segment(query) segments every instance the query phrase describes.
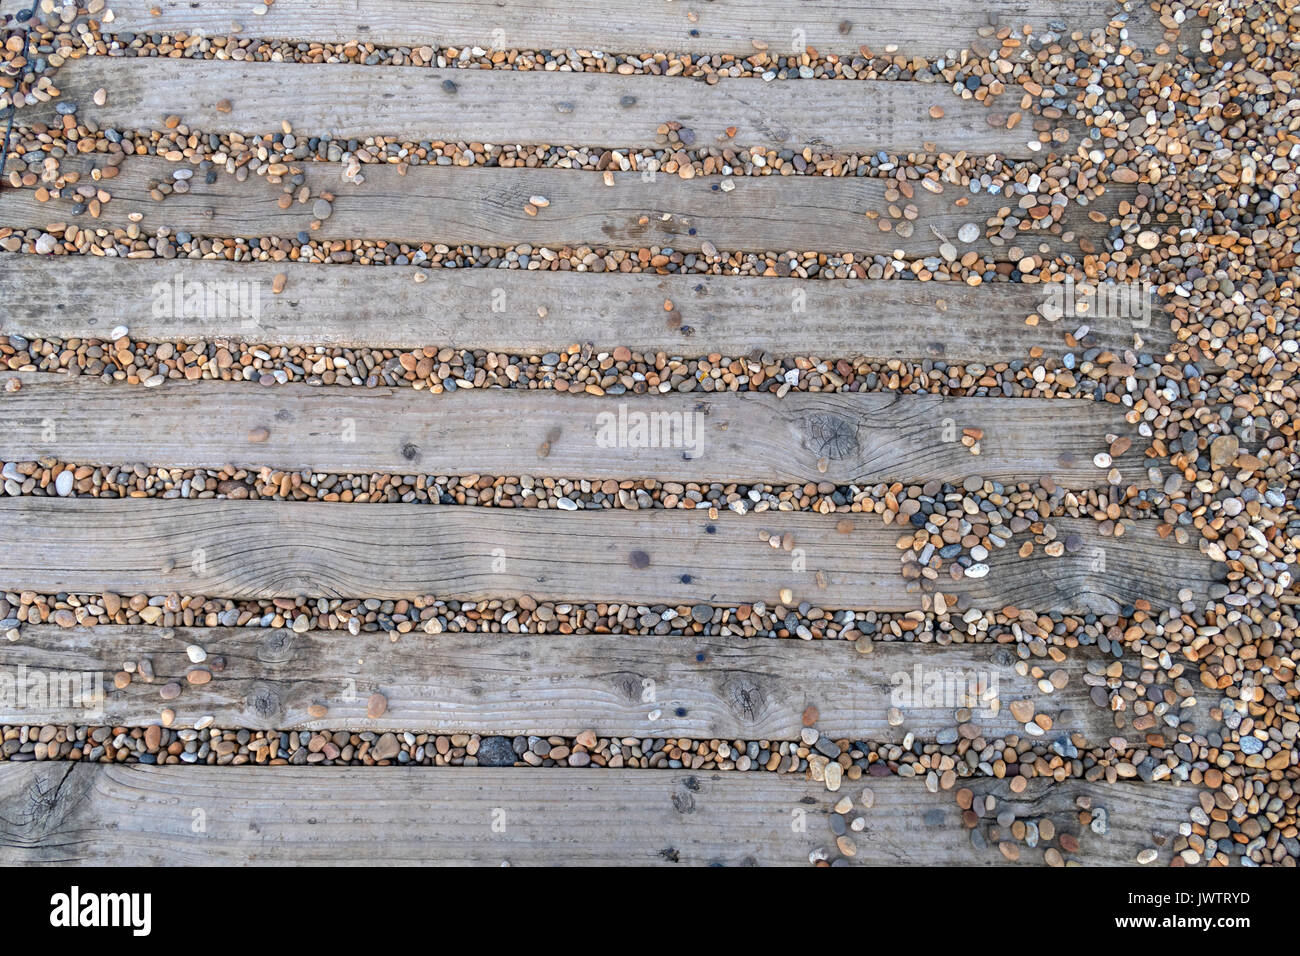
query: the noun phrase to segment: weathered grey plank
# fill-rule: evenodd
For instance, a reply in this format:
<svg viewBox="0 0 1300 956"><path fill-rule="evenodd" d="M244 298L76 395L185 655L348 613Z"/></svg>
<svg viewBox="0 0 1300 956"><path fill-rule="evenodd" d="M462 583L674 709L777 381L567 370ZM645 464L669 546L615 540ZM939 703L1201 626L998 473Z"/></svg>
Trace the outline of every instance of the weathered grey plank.
<svg viewBox="0 0 1300 956"><path fill-rule="evenodd" d="M394 348L434 345L535 355L586 341L607 352L620 344L640 353L747 355L756 352L837 357L872 356L994 363L1040 350L1051 355L1064 349L1063 334L1087 323L1099 348L1132 348L1136 332L1151 350L1169 345L1167 323L1107 315L1048 319L1054 286L1043 284L849 280L817 282L797 279L479 269L349 268L323 264L72 257L55 260L33 255L0 253L0 329L29 337L106 338L118 323L128 326L132 339L154 342L224 339L268 344ZM185 313L184 294L197 283L202 289L237 288L234 310ZM283 293L272 293L273 279L282 273L287 278Z"/></svg>
<svg viewBox="0 0 1300 956"><path fill-rule="evenodd" d="M808 865L810 852L821 846L835 852L827 818L837 797L815 782L778 774L595 769L251 768L162 767L45 762L0 764L0 863L134 865L719 865ZM1195 788L1160 784L1051 784L1034 779L1022 795L1012 794L1006 782L979 780L970 785L981 796L990 791L1020 819L1051 819L1058 831L1079 837L1081 863L1131 866L1139 850L1159 846L1160 862L1169 863L1172 834L1196 800ZM973 847L951 793L928 793L919 780L891 777L870 780L875 800L862 833L854 835L858 864L1006 865L998 849ZM1110 833L1102 838L1079 824L1075 801L1083 795L1109 812ZM1044 844L1034 850L1021 846L1021 864L1043 862ZM203 810L204 828L195 828L196 810ZM979 824L987 839L992 821ZM857 798L860 786L842 788Z"/></svg>
<svg viewBox="0 0 1300 956"><path fill-rule="evenodd" d="M789 513L746 516L724 513L718 520L680 511L565 512L423 505L144 499L105 500L20 497L0 500L0 532L8 543L0 553L0 588L49 592L195 593L227 597L328 596L409 598L425 594L474 600L531 594L535 599L734 604L778 601L781 588L791 588L794 599L833 609L915 610L921 602L900 577L897 529L861 517L854 531L840 532L836 515ZM1099 538L1090 519L1054 520L1060 536L1080 535L1080 550L1052 559L1038 549L1027 560L1005 550L991 556L988 576L944 585L944 592L965 594L978 608L1012 605L1042 611L1115 613L1122 604L1142 597L1163 605L1183 586L1202 596L1220 574L1209 559L1159 539L1150 522L1141 522L1120 539ZM771 548L757 537L760 529L793 536L798 554Z"/></svg>
<svg viewBox="0 0 1300 956"><path fill-rule="evenodd" d="M176 712L174 727L186 727L209 715L219 727L574 736L590 728L601 736L796 740L806 706L818 708L817 728L824 737L896 742L910 731L923 741L956 724L955 709L970 706L981 731L990 736L1027 732L1008 709L1011 701L1030 700L1053 721L1050 737L1078 733L1097 745L1120 733L1112 713L1090 701L1084 650L1042 667L1070 675L1065 688L1043 695L1030 675L1017 675L1014 651L996 644L951 645L881 642L866 656L849 642L678 636L407 634L395 643L387 633L344 634L267 629L37 626L24 628L17 643L0 643L0 673L88 674L87 701L0 698L0 724L96 723L119 727L155 724L164 705ZM185 651L193 643L225 663L208 684L187 684L186 674L197 669ZM150 660L154 678L116 689L111 678L126 661ZM367 698L377 690L388 699L388 711L377 720L366 716ZM185 686L180 698L163 704L157 690L169 680ZM905 715L902 725L890 726L887 712L895 705ZM321 720L308 715L313 703L330 708ZM102 678L102 694L92 691L95 674Z"/></svg>
<svg viewBox="0 0 1300 956"><path fill-rule="evenodd" d="M712 85L681 77L535 71L524 72L328 64L92 56L71 61L58 72L59 101L79 104L79 118L117 129L161 129L164 117L176 115L195 133L276 133L286 121L299 137L326 135L339 140L383 135L400 141L585 146L619 149L663 147L655 131L666 122L680 122L700 147L805 149L838 154L944 152L993 153L1022 158L1034 157L1041 142L1054 151L1074 151L1069 142L1053 144L1050 133L1058 127L1079 134L1078 124L1042 120L1042 136L1013 99L999 109L959 97L945 84L872 80L856 82L771 83L758 78L734 78ZM24 124L58 122L53 103L23 110ZM91 95L101 87L110 91L105 105L95 105ZM929 115L936 105L945 111L941 119Z"/></svg>
<svg viewBox="0 0 1300 956"><path fill-rule="evenodd" d="M964 194L970 205L957 208L958 191L951 186L942 194L916 189L917 228L908 240L866 218L867 210L886 214L885 180L837 177L730 177L731 191L721 190L723 177L709 176L686 180L662 174L648 182L635 172L612 174L614 185L605 186L602 173L575 170L373 165L363 167L364 184L345 184L341 163L303 163L304 184L314 197L327 190L335 195L332 216L313 229L313 201L279 207L285 188L256 175L241 183L233 175L220 175L212 185L195 176L188 191L157 202L149 194L156 182L169 181L178 165L156 157L130 156L105 188L113 196L97 220L88 213L73 217L70 199L38 202L33 191L9 189L0 193L0 225L44 227L57 219L87 228L127 227L130 213L140 213L139 228L146 234L161 228L214 236L308 235L317 239L362 239L498 246L592 246L635 250L656 246L697 253L707 241L721 251L810 250L890 255L897 249L911 256L937 255L939 240L930 229L953 239L964 222L982 224L1005 206L1003 197ZM1072 238L1103 243L1107 225L1090 221L1089 213L1113 216L1122 197L1134 195L1130 188L1111 190L1086 209L1077 205L1066 210L1066 229ZM999 245L982 238L968 248L1005 260L1040 246L1077 251L1078 243L1037 229L1030 237ZM533 217L523 210L533 196L546 196L550 204ZM90 166L84 160L67 160L68 170Z"/></svg>
<svg viewBox="0 0 1300 956"><path fill-rule="evenodd" d="M856 54L862 45L881 55L893 47L906 56L936 57L971 44L984 26L1022 28L1027 25L1040 33L1059 20L1073 29L1095 29L1120 12L1114 0L1001 0L994 4L970 0L801 0L796 12L777 0L715 0L702 4L647 2L640 0L536 0L517 3L471 0L279 0L262 16L253 13L261 0L229 0L220 4L175 0L114 0L110 29L116 32L186 33L222 36L235 32L260 38L343 43L352 40L390 46L479 46L486 49L582 49L637 53L654 51L754 55L756 39L776 57L813 48L823 54ZM1138 11L1135 41L1150 46L1162 35L1155 18Z"/></svg>
<svg viewBox="0 0 1300 956"><path fill-rule="evenodd" d="M1121 406L1082 399L973 398L879 392L859 393L676 393L619 396L501 388L463 389L434 396L409 388L328 389L293 383L268 389L245 383L179 380L150 389L57 373L19 373L20 391L0 393L0 407L9 425L0 440L0 459L23 460L52 456L80 464L118 464L139 459L160 466L218 468L230 464L328 472L539 475L608 479L652 478L666 481L833 482L841 484L939 480L958 481L970 473L1010 483L1048 474L1064 487L1094 488L1107 480L1092 458L1110 444L1107 435L1136 435ZM1127 483L1149 485L1141 443L1114 461ZM983 430L978 458L959 441L964 429Z"/></svg>

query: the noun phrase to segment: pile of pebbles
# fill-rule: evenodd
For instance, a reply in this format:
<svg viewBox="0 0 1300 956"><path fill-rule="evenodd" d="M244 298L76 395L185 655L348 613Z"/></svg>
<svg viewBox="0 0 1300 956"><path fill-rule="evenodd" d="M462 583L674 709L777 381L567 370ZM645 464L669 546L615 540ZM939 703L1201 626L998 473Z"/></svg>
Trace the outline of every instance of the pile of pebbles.
<svg viewBox="0 0 1300 956"><path fill-rule="evenodd" d="M1150 351L1101 349L1085 325L1081 336L1064 333L1075 345L1057 358L1035 348L1028 358L989 364L857 357L779 356L760 352L745 356L644 353L619 345L605 352L586 342L531 355L431 346L408 350L357 347L287 346L234 341L148 342L124 334L116 339L29 339L13 331L0 342L0 359L10 371L61 371L113 383L155 387L169 381L211 380L255 383L266 387L290 383L349 388L409 387L437 394L471 388L550 389L599 395L750 391L770 392L782 396L794 392L898 392L990 397L1103 398L1118 380L1130 377L1163 391L1178 391L1190 380L1204 377L1195 365L1172 365ZM1269 424L1256 427L1251 446L1263 445L1272 437Z"/></svg>

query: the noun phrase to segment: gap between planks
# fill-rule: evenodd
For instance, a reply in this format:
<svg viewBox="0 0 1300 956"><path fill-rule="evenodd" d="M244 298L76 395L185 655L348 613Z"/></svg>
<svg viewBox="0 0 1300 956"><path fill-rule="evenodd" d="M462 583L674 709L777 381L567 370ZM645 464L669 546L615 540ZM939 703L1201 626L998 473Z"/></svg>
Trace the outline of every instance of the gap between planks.
<svg viewBox="0 0 1300 956"><path fill-rule="evenodd" d="M687 77L588 73L386 67L346 64L85 56L65 63L55 78L60 103L77 103L79 119L106 130L162 130L165 118L177 115L191 133L253 135L280 131L286 122L300 140L318 135L341 141L381 136L399 141L675 150L659 131L665 124L678 122L700 148L747 150L752 147L834 154L993 153L1016 159L1034 158L1040 151L1071 152L1081 139L1082 124L1069 120L1050 120L1021 112L1018 86L986 104L957 96L948 84L892 80L767 82L759 78L726 78L712 85ZM22 123L54 125L61 120L52 103L23 110ZM102 107L91 98L99 88L111 91ZM1063 141L1054 138L1058 130L1071 135ZM935 106L943 111L940 118L930 118Z"/></svg>
<svg viewBox="0 0 1300 956"><path fill-rule="evenodd" d="M858 799L866 786L875 794L864 831L853 835L859 864L1008 865L996 846L974 847L952 793L929 793L919 780L887 777L845 783L837 795L799 775L606 769L419 768L163 767L46 762L0 763L0 864L203 865L807 865L812 850L835 846L827 819L839 795ZM1058 832L1078 836L1080 850L1068 858L1095 865L1133 865L1139 851L1158 847L1159 861L1169 864L1176 827L1198 800L1196 787L1162 784L1031 781L1023 794L1013 794L1005 781L962 781L978 796L997 795L998 807L1024 819L1051 819ZM1110 831L1102 837L1079 825L1077 799L1108 810ZM1043 847L1021 850L1021 863L1043 862ZM206 827L195 833L195 809L204 810ZM980 828L986 839L991 819Z"/></svg>
<svg viewBox="0 0 1300 956"><path fill-rule="evenodd" d="M641 354L744 356L758 354L851 359L858 356L994 364L1033 353L1058 354L1066 348L1065 337L1086 324L1091 331L1078 346L1116 351L1131 348L1163 355L1173 339L1164 322L1114 310L1056 318L1064 292L1060 284L853 279L837 280L686 274L566 272L535 269L363 267L287 262L139 259L91 256L50 257L0 252L0 329L29 338L107 338L116 325L127 325L131 339L152 342L239 341L265 344L334 347L413 348L432 345L536 355L586 342L605 352L621 344ZM277 275L286 276L282 294L271 291Z"/></svg>
<svg viewBox="0 0 1300 956"><path fill-rule="evenodd" d="M153 388L54 371L11 374L23 387L0 394L0 405L9 426L0 442L0 459L31 460L52 456L76 464L110 465L139 461L158 466L218 469L229 465L334 473L545 475L585 479L861 485L953 481L972 474L1010 485L1047 476L1064 488L1104 487L1108 469L1097 468L1092 457L1112 443L1108 436L1135 434L1122 406L1085 399L991 398L876 392L819 393L705 392L599 396L546 389L460 388L434 396L407 386L363 388L288 383L267 388L244 382L174 380ZM1144 439L1112 462L1125 485L1150 486L1143 453ZM979 456L961 443L964 431L981 431Z"/></svg>
<svg viewBox="0 0 1300 956"><path fill-rule="evenodd" d="M753 56L760 43L776 58L803 53L810 46L823 55L856 56L864 45L877 55L936 58L979 42L982 27L1009 28L1021 35L1026 25L1041 36L1054 22L1089 32L1124 14L1115 0L1016 0L993 7L979 0L800 0L796 14L781 0L713 0L707 3L669 3L640 0L535 0L511 3L485 0L281 0L258 15L261 0L228 0L218 6L198 5L189 0L114 0L106 30L118 33L181 33L222 37L234 33L257 38L340 43L355 41L383 46L477 46L484 49L589 50L632 53L667 52ZM1128 20L1131 46L1149 50L1162 42L1165 32L1155 15L1139 2Z"/></svg>
<svg viewBox="0 0 1300 956"><path fill-rule="evenodd" d="M127 228L134 213L142 236L164 229L206 236L303 235L311 239L463 244L507 248L521 244L639 250L659 247L698 254L707 242L722 252L789 250L913 257L936 256L940 242L932 230L954 242L963 223L981 224L1012 204L1003 196L963 194L950 183L940 195L918 187L911 202L917 207L916 229L910 239L880 228L865 212L886 213L889 180L860 177L699 177L689 180L662 174L647 182L639 172L613 173L608 187L601 172L558 169L362 165L362 184L345 183L343 163L302 162L302 185L312 197L332 193L332 214L324 221L314 219L314 200L278 205L286 186L255 175L242 181L222 171L210 185L200 175L188 180L190 190L156 201L150 193L184 166L154 156L129 156L103 186L112 196L97 218L88 212L74 216L69 199L38 201L33 190L9 189L0 192L0 226L47 228L57 221L87 229ZM1100 248L1122 201L1136 196L1135 187L1112 187L1086 207L1072 200L1065 208L1060 237L1041 227L1006 240L994 235L957 250L1015 262L1030 252ZM103 162L70 157L63 167L86 176ZM533 196L545 196L550 204L531 217L523 210ZM957 197L971 200L966 208L953 205Z"/></svg>
<svg viewBox="0 0 1300 956"><path fill-rule="evenodd" d="M223 728L573 736L589 729L604 737L685 737L695 739L798 740L806 707L817 708L817 729L823 737L897 744L909 732L925 743L956 725L955 710L968 707L981 737L1069 738L1078 746L1106 746L1129 733L1135 746L1146 738L1130 727L1131 713L1114 714L1089 698L1092 686L1107 687L1105 676L1090 676L1088 666L1115 662L1094 648L1072 648L1062 660L1030 659L1022 677L1014 647L992 643L942 645L896 641L875 642L867 655L852 641L728 637L498 634L412 632L405 635L264 629L96 625L71 628L25 626L17 643L0 643L0 671L100 675L104 692L79 704L44 699L19 705L12 696L0 698L0 724L98 724L133 727L157 724L163 705L175 711L174 728L191 727L205 716ZM115 689L112 676L127 662L148 659L155 677L147 682L138 672L126 688ZM1008 705L1024 699L1051 722L1046 730L1017 722ZM1191 700L1175 715L1204 731L1210 725L1199 701ZM387 711L378 720L367 717L367 699L376 691L387 697ZM1043 695L1037 681L1059 671L1068 679L1063 688ZM163 703L158 689L170 681L184 688L179 698ZM206 650L206 662L194 666L185 650L192 643ZM198 670L214 675L207 684L188 684L186 674ZM307 714L314 703L330 708L322 719ZM889 723L890 707L899 708L901 724Z"/></svg>
<svg viewBox="0 0 1300 956"><path fill-rule="evenodd" d="M421 505L219 500L37 498L0 498L0 532L9 543L0 555L0 588L38 592L184 594L237 598L295 597L496 599L529 595L538 600L737 604L778 601L781 589L791 588L794 600L830 609L919 610L922 597L902 578L897 543L902 530L862 516L841 525L842 516L793 513L707 516L675 511L563 511ZM1052 559L1040 547L1023 559L1009 547L990 556L987 577L940 582L943 593L961 595L975 608L1023 607L1040 612L1115 613L1137 599L1172 605L1181 587L1203 600L1221 574L1209 558L1159 536L1152 521L1137 522L1120 538L1102 538L1091 519L1052 519L1060 539L1073 540L1077 549ZM758 530L792 535L799 554L774 549L759 539Z"/></svg>

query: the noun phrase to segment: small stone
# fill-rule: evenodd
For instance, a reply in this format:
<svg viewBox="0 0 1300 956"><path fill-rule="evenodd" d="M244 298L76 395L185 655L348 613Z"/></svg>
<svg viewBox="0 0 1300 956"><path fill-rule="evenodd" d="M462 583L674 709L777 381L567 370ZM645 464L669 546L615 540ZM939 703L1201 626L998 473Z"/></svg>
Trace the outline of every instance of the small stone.
<svg viewBox="0 0 1300 956"><path fill-rule="evenodd" d="M388 760L397 756L401 748L395 735L390 732L382 735L371 750L371 754L375 760Z"/></svg>
<svg viewBox="0 0 1300 956"><path fill-rule="evenodd" d="M1023 724L1027 723L1034 718L1035 706L1032 700L1015 700L1010 703L1009 707L1014 718L1019 722Z"/></svg>

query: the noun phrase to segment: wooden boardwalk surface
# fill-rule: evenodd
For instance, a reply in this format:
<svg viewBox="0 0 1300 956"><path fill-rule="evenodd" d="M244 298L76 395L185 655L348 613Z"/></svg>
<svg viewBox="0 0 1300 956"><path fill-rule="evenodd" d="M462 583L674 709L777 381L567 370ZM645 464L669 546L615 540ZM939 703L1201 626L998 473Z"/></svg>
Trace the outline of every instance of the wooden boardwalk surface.
<svg viewBox="0 0 1300 956"><path fill-rule="evenodd" d="M0 325L13 354L0 395L0 592L23 605L0 629L0 863L791 865L824 862L990 865L1013 861L1126 864L1176 830L1198 798L1146 753L1213 732L1220 702L1189 682L1148 684L1128 643L1150 614L1207 600L1226 572L1164 521L1149 408L1097 400L1096 383L1173 360L1168 321L1125 311L1063 316L1046 257L1089 277L1151 191L1131 176L1040 191L1033 165L1080 147L1085 129L1026 86L991 99L912 65L920 57L957 65L1033 34L1099 31L1119 12L1110 0L651 3L472 0L119 0L99 26L120 48L67 60L17 121L39 132L84 123L82 142L0 197ZM508 507L381 501L293 501L213 484L184 497L186 472L400 477L423 489L448 476L673 486L672 507ZM102 700L6 696L14 675L93 678ZM471 365L542 374L429 387L448 350L466 350ZM1021 167L1006 190L964 186L954 171L974 157ZM1040 846L1003 833L994 807L1077 838ZM1136 11L1122 56L1162 49L1165 25ZM912 675L952 678L975 694L899 697ZM554 738L584 764L534 768L530 741ZM924 639L842 638L894 615ZM860 505L870 487L917 506L884 520ZM208 40L230 35L278 43L274 55L233 45L204 60ZM120 55L136 38L182 37L169 56ZM573 608L632 627L545 626ZM48 759L81 725L100 729L73 759ZM488 626L448 631L431 609L435 601ZM839 636L799 641L796 621L834 619ZM427 746L468 766L398 766ZM331 765L186 766L209 730L214 763ZM287 354L303 365L292 383L259 374ZM287 743L237 758L229 734ZM389 382L323 377L355 361ZM167 363L217 345L231 362ZM1107 810L1108 834L1079 822L1086 805ZM341 744L378 766L334 766ZM834 66L840 78L798 76L803 62ZM765 174L771 154L811 166ZM365 627L315 625L348 609ZM194 628L158 624L183 604ZM661 755L641 767L622 758L643 746ZM370 63L369 48L397 47L396 62ZM1015 524L988 549L967 540ZM598 374L564 378L576 355ZM108 473L140 479L119 498ZM740 635L748 615L775 622Z"/></svg>
<svg viewBox="0 0 1300 956"><path fill-rule="evenodd" d="M954 101L949 89L937 84L901 84L883 80L841 84L773 84L751 77L709 87L687 78L541 72L523 73L401 67L379 70L366 66L89 57L76 61L60 77L62 95L85 105L85 115L100 125L134 130L154 126L174 114L191 127L217 133L275 131L285 122L302 135L326 133L338 140L379 134L413 142L432 140L521 144L589 144L627 149L653 147L664 142L658 128L671 121L694 133L695 143L739 150L757 147L840 153L967 151L1027 158L1039 134L1031 127L973 101ZM99 88L112 88L114 96L101 107L91 97ZM520 111L500 109L503 102L516 99L527 105ZM54 121L51 109L32 114L33 120ZM939 120L928 115L934 106L945 112ZM869 110L874 120L868 124L860 119Z"/></svg>
<svg viewBox="0 0 1300 956"><path fill-rule="evenodd" d="M1049 475L1063 487L1089 488L1106 484L1106 471L1093 464L1094 450L1129 430L1122 407L1090 401L954 397L881 393L793 393L782 398L760 393L674 393L640 396L465 388L434 398L408 387L337 390L294 384L273 390L231 387L230 383L174 381L154 388L125 390L93 380L48 373L23 373L21 391L2 400L13 428L12 455L27 459L59 454L76 463L109 464L131 461L147 442L155 465L218 468L226 464L334 472L402 471L519 475L545 473L583 478L863 484L944 480L977 464L982 476L1008 483ZM1147 485L1142 444L1135 444L1116 464L1125 483ZM959 440L963 429L983 432L978 460ZM630 432L639 426L647 432L644 446ZM40 423L59 422L53 439ZM663 438L651 444L651 427Z"/></svg>
<svg viewBox="0 0 1300 956"><path fill-rule="evenodd" d="M606 352L620 345L642 354L792 355L796 349L828 357L874 356L988 363L1057 347L1063 331L1076 332L1075 320L1049 317L1053 284L926 282L850 279L836 281L645 273L581 273L526 270L343 268L325 264L186 260L181 270L168 260L135 260L127 269L111 258L68 257L54 273L33 257L0 254L0 293L6 305L0 328L33 337L106 338L119 323L135 338L156 343L215 339L289 345L415 348L434 342L460 348L539 354L569 345L590 343ZM1169 344L1170 334L1153 323L1142 328L1116 312L1086 318L1089 344L1115 352L1134 346L1135 332L1153 351ZM251 305L229 315L154 309L155 302L178 284L205 288L236 289L235 301ZM87 306L83 290L97 287L115 305L109 316ZM276 276L284 276L284 290L274 293Z"/></svg>
<svg viewBox="0 0 1300 956"><path fill-rule="evenodd" d="M980 226L1007 206L1005 199L983 193L959 208L951 196L919 189L910 203L924 226L906 238L865 215L886 213L891 204L884 180L841 177L726 177L733 189L722 190L723 176L702 176L689 180L663 174L648 179L640 173L539 169L366 166L363 183L344 190L345 164L321 162L304 165L301 183L311 195L334 194L329 217L321 221L312 202L282 204L283 189L258 177L244 180L220 175L212 185L195 179L189 191L155 199L156 186L171 179L175 164L153 156L129 157L112 180L114 197L97 218L90 212L75 215L71 201L40 202L33 192L8 190L0 195L0 223L40 228L57 221L88 228L137 226L148 233L163 228L213 236L309 235L316 240L358 239L496 246L588 246L630 251L652 245L699 254L708 243L721 252L800 249L888 256L900 249L911 257L937 254L941 236L954 241L965 223ZM1073 237L1100 242L1122 201L1135 195L1131 187L1118 187L1088 206L1063 207L1066 231ZM1010 250L1077 247L1040 226L1009 242L998 236L980 238L962 249L1000 260L1019 259ZM531 215L526 209L533 197L543 197L546 207ZM68 162L89 171L101 164Z"/></svg>
<svg viewBox="0 0 1300 956"><path fill-rule="evenodd" d="M1107 0L1004 0L993 8L948 0L800 0L797 20L779 0L718 0L693 8L631 0L543 0L526 4L471 0L317 0L309 6L282 2L262 12L259 0L230 0L219 7L193 4L192 0L115 0L113 27L116 32L226 35L232 32L254 33L259 37L339 43L356 42L393 46L446 45L539 50L575 48L638 53L665 51L751 56L759 51L790 52L799 30L806 45L826 54L850 55L865 46L879 54L898 52L931 58L980 40L983 28L1031 26L1039 33L1057 21L1077 30L1104 26L1118 9ZM1150 49L1163 35L1158 23L1141 13L1134 15L1134 43Z"/></svg>
<svg viewBox="0 0 1300 956"><path fill-rule="evenodd" d="M866 655L851 642L667 636L558 635L408 634L395 643L388 635L367 633L343 640L331 634L280 629L93 627L71 631L40 625L26 630L22 643L0 646L0 667L72 672L108 672L124 661L146 656L152 662L153 678L136 681L105 699L105 722L118 726L145 726L157 717L159 688L196 670L186 648L197 645L225 663L219 680L190 686L177 705L183 723L209 714L220 726L283 730L329 729L342 723L359 730L419 733L434 726L445 733L576 736L592 726L614 736L792 740L799 736L806 706L817 706L819 731L831 737L893 742L910 733L930 740L950 725L952 706L924 699L898 708L897 724L889 722L903 675L936 670L969 690L969 703L984 734L1016 734L1025 730L1008 705L1013 701L1035 701L1038 713L1051 715L1054 735L1076 734L1093 743L1127 733L1125 717L1095 706L1089 695L1106 680L1095 672L1102 655L1080 653L1042 672L1060 671L1064 686L1050 695L1041 695L1036 678L1009 647L989 643L947 647L909 642L880 642ZM367 717L366 700L374 690L386 694L392 706L378 718ZM25 716L36 723L58 722L67 712L54 705ZM1204 727L1208 716L1190 706L1183 716ZM324 717L313 717L308 709L318 702L329 709ZM0 723L10 723L24 714L0 710ZM655 687L654 701L643 701L645 687Z"/></svg>
<svg viewBox="0 0 1300 956"><path fill-rule="evenodd" d="M398 598L437 593L468 600L527 594L541 600L663 601L736 605L761 601L775 604L784 588L826 607L898 611L918 610L921 596L899 575L898 532L864 518L846 533L836 516L805 513L718 517L666 510L577 512L447 507L222 500L97 500L23 497L0 499L0 525L13 540L4 560L12 588L54 592L93 593L108 590L154 594L175 590L242 598L308 595ZM1039 549L1026 560L1006 550L990 556L988 575L942 585L980 607L1021 606L1045 611L1113 613L1134 600L1171 601L1180 587L1205 595L1218 573L1209 559L1169 546L1146 521L1119 540L1102 539L1090 518L1058 521L1064 535L1081 539L1077 550L1054 559ZM804 569L787 553L760 540L762 530L791 537L803 552Z"/></svg>
<svg viewBox="0 0 1300 956"><path fill-rule="evenodd" d="M823 787L788 776L600 770L464 769L444 772L399 768L378 772L339 767L322 786L323 771L306 768L172 768L29 763L0 766L0 803L14 810L0 818L0 863L303 865L794 865L828 842ZM870 782L875 797L859 853L863 863L926 865L1006 865L1009 861L992 849L977 849L962 829L959 812L949 795L928 794L911 781L887 778ZM1193 788L1074 784L1054 788L1037 782L1023 796L1006 795L1007 805L1023 816L1055 819L1076 832L1081 828L1070 818L1074 798L1088 796L1109 809L1113 825L1109 836L1080 835L1080 858L1097 866L1132 864L1131 848L1152 842L1151 820L1179 816L1196 802ZM204 828L195 832L196 810L203 811Z"/></svg>

